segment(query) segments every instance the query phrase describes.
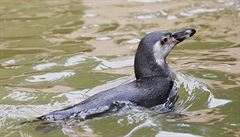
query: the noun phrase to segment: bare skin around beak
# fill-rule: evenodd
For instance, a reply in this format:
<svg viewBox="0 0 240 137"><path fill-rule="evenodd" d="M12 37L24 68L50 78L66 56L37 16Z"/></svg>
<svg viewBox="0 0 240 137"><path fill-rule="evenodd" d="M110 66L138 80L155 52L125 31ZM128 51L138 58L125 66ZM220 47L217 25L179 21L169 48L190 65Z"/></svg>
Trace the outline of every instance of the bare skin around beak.
<svg viewBox="0 0 240 137"><path fill-rule="evenodd" d="M176 40L176 44L177 44L188 38L193 36L196 32L196 30L191 28L185 28L187 29L183 29L180 31L176 32L172 34L172 38L173 38L175 42Z"/></svg>

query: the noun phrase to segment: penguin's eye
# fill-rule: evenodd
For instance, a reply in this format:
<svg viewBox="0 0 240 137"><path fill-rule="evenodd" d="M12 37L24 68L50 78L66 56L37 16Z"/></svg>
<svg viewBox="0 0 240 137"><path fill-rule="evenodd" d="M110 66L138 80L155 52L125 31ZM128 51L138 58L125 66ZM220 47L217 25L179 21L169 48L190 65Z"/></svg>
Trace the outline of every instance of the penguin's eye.
<svg viewBox="0 0 240 137"><path fill-rule="evenodd" d="M163 43L167 42L168 38L166 37L164 38L163 39L162 41L165 42Z"/></svg>

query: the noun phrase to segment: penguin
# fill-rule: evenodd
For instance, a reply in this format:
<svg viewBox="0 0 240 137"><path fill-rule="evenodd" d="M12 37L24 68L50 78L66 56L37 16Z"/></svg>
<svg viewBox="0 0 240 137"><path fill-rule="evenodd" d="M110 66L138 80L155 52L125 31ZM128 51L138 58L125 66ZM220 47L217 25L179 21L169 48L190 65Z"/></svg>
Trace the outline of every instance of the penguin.
<svg viewBox="0 0 240 137"><path fill-rule="evenodd" d="M148 108L152 108L159 105L166 103L173 103L169 99L177 97L177 90L174 84L175 75L171 69L166 61L166 59L172 49L178 44L188 38L192 37L196 32L196 30L192 28L185 28L181 30L176 32L157 31L148 34L143 38L141 40L136 51L134 63L134 68L136 80L132 82L125 84L119 86L96 94L77 104L73 106L68 107L64 109L52 112L42 116L38 117L38 120L55 121L61 120L76 119L82 120L89 119L95 117L101 116L107 113L122 107L128 103L138 106Z"/></svg>

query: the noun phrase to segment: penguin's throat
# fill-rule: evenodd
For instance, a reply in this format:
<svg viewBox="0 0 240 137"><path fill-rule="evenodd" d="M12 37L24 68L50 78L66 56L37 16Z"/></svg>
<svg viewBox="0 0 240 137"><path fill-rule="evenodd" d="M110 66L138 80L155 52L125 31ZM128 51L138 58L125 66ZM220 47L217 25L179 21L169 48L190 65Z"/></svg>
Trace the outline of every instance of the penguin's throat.
<svg viewBox="0 0 240 137"><path fill-rule="evenodd" d="M166 58L171 50L171 47L170 46L165 48L161 47L163 46L159 44L161 44L160 41L159 41L155 43L153 49L153 53L155 61L155 62L159 68L160 71L163 71L159 73L165 76L172 77L170 78L175 79L175 75L173 71L171 69L166 61Z"/></svg>
<svg viewBox="0 0 240 137"><path fill-rule="evenodd" d="M166 58L167 54L166 56L162 48L160 47L163 45L160 45L160 41L159 41L155 43L153 47L153 53L155 61L159 66L164 68L164 67L168 66L166 62Z"/></svg>

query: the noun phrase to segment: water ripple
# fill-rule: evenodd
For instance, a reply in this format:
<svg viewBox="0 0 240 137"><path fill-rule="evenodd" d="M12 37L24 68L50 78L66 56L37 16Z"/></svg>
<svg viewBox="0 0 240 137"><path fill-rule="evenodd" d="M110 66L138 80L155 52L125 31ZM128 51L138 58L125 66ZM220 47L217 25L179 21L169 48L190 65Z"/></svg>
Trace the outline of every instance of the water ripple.
<svg viewBox="0 0 240 137"><path fill-rule="evenodd" d="M34 70L39 70L37 71L48 69L52 67L57 66L57 64L53 62L54 63L51 63L39 64L33 67Z"/></svg>
<svg viewBox="0 0 240 137"><path fill-rule="evenodd" d="M72 66L82 63L86 60L86 57L83 55L76 55L71 57L70 57L64 65L65 66Z"/></svg>
<svg viewBox="0 0 240 137"><path fill-rule="evenodd" d="M75 73L76 72L55 72L53 73L48 73L40 75L34 75L27 78L26 81L31 82L35 82L33 83L38 82L53 81L55 81L61 79L62 79L73 76Z"/></svg>

